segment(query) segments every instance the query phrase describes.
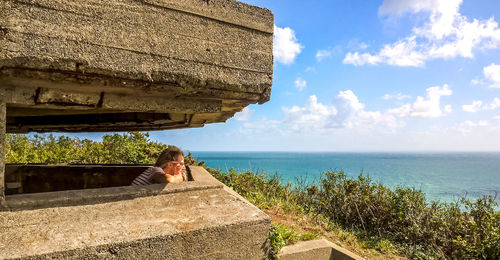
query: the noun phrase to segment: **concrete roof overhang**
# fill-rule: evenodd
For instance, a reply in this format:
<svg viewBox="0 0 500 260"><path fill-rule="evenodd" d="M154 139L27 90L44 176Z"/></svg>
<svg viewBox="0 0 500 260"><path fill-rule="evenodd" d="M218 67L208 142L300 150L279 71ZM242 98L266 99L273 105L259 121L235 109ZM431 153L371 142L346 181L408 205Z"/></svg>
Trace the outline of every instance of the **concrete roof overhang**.
<svg viewBox="0 0 500 260"><path fill-rule="evenodd" d="M268 10L229 0L184 0L104 1L22 0L2 0L0 4L0 92L6 104L6 131L11 133L42 132L83 132L153 130L200 127L208 123L223 122L250 104L269 101L272 82L273 64L272 48L273 42L273 14Z"/></svg>

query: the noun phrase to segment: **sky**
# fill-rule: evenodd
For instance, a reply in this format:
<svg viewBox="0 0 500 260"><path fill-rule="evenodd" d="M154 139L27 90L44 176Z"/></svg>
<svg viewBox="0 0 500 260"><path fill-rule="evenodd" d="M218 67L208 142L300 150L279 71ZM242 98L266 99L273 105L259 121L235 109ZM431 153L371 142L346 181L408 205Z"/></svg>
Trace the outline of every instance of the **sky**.
<svg viewBox="0 0 500 260"><path fill-rule="evenodd" d="M187 151L452 151L500 151L500 17L500 0L319 0L311 1L279 0L248 0L242 2L270 9L275 19L273 52L274 64L273 83L270 102L260 105L251 105L224 123L213 124L200 128L149 132L153 140L176 145Z"/></svg>

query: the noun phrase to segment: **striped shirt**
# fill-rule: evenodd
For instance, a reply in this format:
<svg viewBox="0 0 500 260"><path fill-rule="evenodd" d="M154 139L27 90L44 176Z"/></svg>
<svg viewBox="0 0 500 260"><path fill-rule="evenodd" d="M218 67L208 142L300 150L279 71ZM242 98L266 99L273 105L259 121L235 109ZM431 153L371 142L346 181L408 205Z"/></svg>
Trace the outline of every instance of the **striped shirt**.
<svg viewBox="0 0 500 260"><path fill-rule="evenodd" d="M153 176L157 173L165 174L161 167L151 167L147 169L142 173L134 179L131 185L136 186L145 185L149 185L154 183L153 180Z"/></svg>

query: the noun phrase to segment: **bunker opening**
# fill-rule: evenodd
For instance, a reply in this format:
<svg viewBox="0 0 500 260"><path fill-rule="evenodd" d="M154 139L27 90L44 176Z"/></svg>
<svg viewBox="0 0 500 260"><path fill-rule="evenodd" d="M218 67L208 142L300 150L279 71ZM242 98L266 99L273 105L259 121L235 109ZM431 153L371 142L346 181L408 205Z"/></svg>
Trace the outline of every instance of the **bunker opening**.
<svg viewBox="0 0 500 260"><path fill-rule="evenodd" d="M30 164L6 164L5 173L5 182L6 186L5 195L48 192L71 190L78 190L130 186L133 180L144 171L152 166L149 165L127 165L119 164L97 165L82 164L66 165ZM194 181L188 166L186 168L187 181Z"/></svg>

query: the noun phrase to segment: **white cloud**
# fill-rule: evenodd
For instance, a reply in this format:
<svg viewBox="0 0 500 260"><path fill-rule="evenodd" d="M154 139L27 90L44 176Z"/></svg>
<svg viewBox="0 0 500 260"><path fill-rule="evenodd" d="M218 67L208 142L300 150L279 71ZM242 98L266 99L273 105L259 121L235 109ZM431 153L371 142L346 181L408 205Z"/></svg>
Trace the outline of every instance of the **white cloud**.
<svg viewBox="0 0 500 260"><path fill-rule="evenodd" d="M357 66L363 65L367 64L374 65L381 63L382 59L381 57L375 55L374 57L373 55L366 53L360 54L357 52L353 53L349 52L350 53L347 53L343 61L343 63L347 64L351 64Z"/></svg>
<svg viewBox="0 0 500 260"><path fill-rule="evenodd" d="M304 106L283 107L284 117L281 122L287 129L292 131L315 132L328 132L329 130L345 128L350 129L354 128L358 129L362 128L371 129L379 127L385 130L393 130L404 126L404 122L397 120L397 117L439 117L452 111L451 105L444 106L444 112L442 111L440 102L441 96L448 96L453 93L446 84L441 87L437 86L428 88L426 97L417 97L414 103L410 104L406 104L400 107L383 112L379 111L368 111L352 90L340 91L331 104L325 104L318 102L318 98L314 95L310 96L308 100ZM392 98L408 98L407 96L400 93L395 95L388 95Z"/></svg>
<svg viewBox="0 0 500 260"><path fill-rule="evenodd" d="M461 126L474 127L483 126L487 126L490 124L487 121L483 120L482 120L475 122L468 120L460 124Z"/></svg>
<svg viewBox="0 0 500 260"><path fill-rule="evenodd" d="M459 57L472 58L474 49L493 49L500 48L500 30L497 22L492 18L485 21L480 21L476 19L470 20L458 12L463 0L385 0L379 9L379 15L402 15L406 13L425 13L428 17L426 21L421 27L414 27L411 34L405 38L391 44L387 44L376 54L353 52L348 52L342 62L358 66L368 64L372 65L385 64L397 66L412 66L417 67L425 65L426 61L440 58L445 59Z"/></svg>
<svg viewBox="0 0 500 260"><path fill-rule="evenodd" d="M438 86L432 87L426 89L426 98L418 96L413 104L406 104L402 106L397 108L391 109L388 112L399 117L412 117L431 118L442 117L445 113L441 109L440 102L441 96L448 96L452 94L451 90L446 84L441 87ZM447 109L445 105L445 112L451 111L451 105Z"/></svg>
<svg viewBox="0 0 500 260"><path fill-rule="evenodd" d="M379 53L374 55L367 53L361 53L356 52L352 53L351 52L347 53L342 63L358 66L368 64L373 65L377 65L381 63L386 63L390 65L403 66L422 66L425 62L425 56L420 52L416 50L417 46L416 37L412 36L403 41L402 40L392 44L386 44Z"/></svg>
<svg viewBox="0 0 500 260"><path fill-rule="evenodd" d="M411 98L411 96L409 95L404 94L400 93L396 93L398 94L386 94L382 97L384 100L388 100L395 99L401 101L401 100Z"/></svg>
<svg viewBox="0 0 500 260"><path fill-rule="evenodd" d="M411 115L412 111L412 107L410 104L406 104L402 106L400 106L400 107L388 110L389 113L394 115L398 117L408 117Z"/></svg>
<svg viewBox="0 0 500 260"><path fill-rule="evenodd" d="M500 99L496 97L495 97L492 102L488 105L488 109L490 110L494 110L495 109L500 108Z"/></svg>
<svg viewBox="0 0 500 260"><path fill-rule="evenodd" d="M482 120L474 122L474 121L467 120L455 126L455 129L463 134L466 134L472 132L473 128L484 127L489 126L489 122Z"/></svg>
<svg viewBox="0 0 500 260"><path fill-rule="evenodd" d="M494 110L498 108L500 108L500 98L496 97L488 104L484 104L484 102L479 100L475 100L469 105L464 105L462 106L462 110L468 112L477 112L483 110Z"/></svg>
<svg viewBox="0 0 500 260"><path fill-rule="evenodd" d="M352 50L363 50L368 48L370 46L367 43L363 42L361 42L357 39L353 39L348 42L347 47L348 48Z"/></svg>
<svg viewBox="0 0 500 260"><path fill-rule="evenodd" d="M379 62L383 62L390 65L403 66L422 66L425 62L425 56L421 53L415 50L417 46L417 43L415 37L411 37L404 41L399 41L393 44L384 46L378 55L380 57Z"/></svg>
<svg viewBox="0 0 500 260"><path fill-rule="evenodd" d="M245 107L242 111L237 113L234 115L234 119L238 121L249 121L251 118L254 112L255 111L249 108L250 107Z"/></svg>
<svg viewBox="0 0 500 260"><path fill-rule="evenodd" d="M320 62L324 59L326 58L330 58L332 55L332 51L326 50L318 50L315 56L316 60L319 62Z"/></svg>
<svg viewBox="0 0 500 260"><path fill-rule="evenodd" d="M489 87L492 88L500 88L500 65L498 65L494 63L493 63L488 66L483 68L483 72L484 76L490 83Z"/></svg>
<svg viewBox="0 0 500 260"><path fill-rule="evenodd" d="M291 108L283 108L285 115L283 122L296 126L296 128L299 126L306 126L309 128L313 128L324 126L327 119L337 116L337 109L332 106L328 106L317 102L317 97L313 95L309 97L309 98L304 107L294 106Z"/></svg>
<svg viewBox="0 0 500 260"><path fill-rule="evenodd" d="M273 52L274 58L279 62L285 64L289 64L293 63L296 57L301 51L303 47L298 43L297 39L293 30L288 27L284 28L279 28L281 27L274 26L274 33Z"/></svg>
<svg viewBox="0 0 500 260"><path fill-rule="evenodd" d="M478 100L474 100L471 105L464 105L462 106L462 110L466 112L476 112L480 111L483 104L483 102Z"/></svg>
<svg viewBox="0 0 500 260"><path fill-rule="evenodd" d="M320 62L326 59L332 58L334 55L338 55L342 53L343 53L342 47L338 45L337 45L332 48L332 47L327 48L329 49L319 50L317 51L315 57L318 62Z"/></svg>
<svg viewBox="0 0 500 260"><path fill-rule="evenodd" d="M476 79L472 79L471 82L472 85L483 85L487 84L482 80L477 78Z"/></svg>
<svg viewBox="0 0 500 260"><path fill-rule="evenodd" d="M385 100L389 100L393 98L393 96L389 94L385 94L382 98Z"/></svg>
<svg viewBox="0 0 500 260"><path fill-rule="evenodd" d="M375 126L379 126L389 128L396 128L403 125L397 122L394 116L382 113L378 111L368 111L364 110L365 105L361 103L355 94L351 90L339 91L333 103L329 105L325 105L317 101L317 97L314 95L310 96L304 107L295 106L288 108L284 107L283 110L285 114L283 121L284 124L288 125L291 130L298 131L323 131L331 129L342 128L365 127L371 128Z"/></svg>
<svg viewBox="0 0 500 260"><path fill-rule="evenodd" d="M255 135L253 134L260 135L269 134L271 133L278 136L282 136L286 133L279 128L281 122L277 120L269 120L265 118L263 118L259 119L259 120L251 122L247 122L242 125L239 130L242 133L246 135Z"/></svg>
<svg viewBox="0 0 500 260"><path fill-rule="evenodd" d="M307 85L307 84L306 80L305 80L300 77L299 77L295 80L294 84L295 83L296 88L300 91L302 91Z"/></svg>
<svg viewBox="0 0 500 260"><path fill-rule="evenodd" d="M400 15L406 12L415 12L426 11L446 13L452 13L458 11L458 8L462 1L463 0L448 0L444 1L434 0L385 0L379 8L379 15L396 14Z"/></svg>
<svg viewBox="0 0 500 260"><path fill-rule="evenodd" d="M366 49L370 46L369 45L363 42L361 42L358 46L359 49Z"/></svg>
<svg viewBox="0 0 500 260"><path fill-rule="evenodd" d="M306 72L316 72L316 69L314 67L310 67L310 66L306 68L305 71Z"/></svg>
<svg viewBox="0 0 500 260"><path fill-rule="evenodd" d="M340 101L341 106L345 109L351 111L356 111L361 110L364 108L364 104L360 102L356 95L354 94L352 90L346 90L344 91L340 91L336 98Z"/></svg>

